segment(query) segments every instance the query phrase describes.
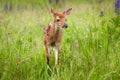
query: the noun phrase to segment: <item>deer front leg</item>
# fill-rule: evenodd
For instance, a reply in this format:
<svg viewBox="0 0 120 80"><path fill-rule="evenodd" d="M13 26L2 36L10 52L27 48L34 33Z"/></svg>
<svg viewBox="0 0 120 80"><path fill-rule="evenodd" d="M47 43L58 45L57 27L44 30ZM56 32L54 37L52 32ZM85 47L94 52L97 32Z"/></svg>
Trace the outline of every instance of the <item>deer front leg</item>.
<svg viewBox="0 0 120 80"><path fill-rule="evenodd" d="M57 46L54 47L55 57L55 67L59 66L58 65L58 59L59 51L59 47Z"/></svg>
<svg viewBox="0 0 120 80"><path fill-rule="evenodd" d="M46 56L46 60L48 65L49 65L50 55L50 46L46 45L45 44Z"/></svg>

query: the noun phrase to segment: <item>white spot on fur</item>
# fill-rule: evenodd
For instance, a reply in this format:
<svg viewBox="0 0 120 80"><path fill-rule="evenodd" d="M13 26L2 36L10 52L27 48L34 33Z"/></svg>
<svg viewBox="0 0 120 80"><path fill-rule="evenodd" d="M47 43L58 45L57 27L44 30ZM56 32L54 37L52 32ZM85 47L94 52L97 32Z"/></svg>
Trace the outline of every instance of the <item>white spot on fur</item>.
<svg viewBox="0 0 120 80"><path fill-rule="evenodd" d="M60 19L57 15L56 19Z"/></svg>
<svg viewBox="0 0 120 80"><path fill-rule="evenodd" d="M48 24L52 26L52 23L50 23Z"/></svg>

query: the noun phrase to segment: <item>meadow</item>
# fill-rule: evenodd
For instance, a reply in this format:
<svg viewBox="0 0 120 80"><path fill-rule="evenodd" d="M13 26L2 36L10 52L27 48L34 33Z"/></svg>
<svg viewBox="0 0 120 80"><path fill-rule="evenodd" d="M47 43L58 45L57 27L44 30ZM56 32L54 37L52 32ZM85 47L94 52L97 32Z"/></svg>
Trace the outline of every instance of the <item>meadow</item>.
<svg viewBox="0 0 120 80"><path fill-rule="evenodd" d="M101 3L96 2L98 1L94 1L90 5L90 1L82 1L76 0L76 2L75 2L71 0L73 2L67 1L63 4L65 5L55 5L54 3L51 5L47 3L47 5L41 2L42 6L37 6L41 3L38 4L32 9L29 3L25 9L17 10L18 9L13 7L13 11L2 11L4 4L5 4L3 0L2 0L0 4L1 4L0 9L1 9L0 16L0 80L120 80L120 17L115 15L114 10L114 0L106 0ZM50 62L50 67L46 65L45 55L45 51L43 43L43 30L46 25L51 22L52 22L52 16L49 11L51 7L53 7L55 11L59 12L63 11L67 8L71 8L73 9L71 13L68 17L67 20L68 28L64 30L63 29L63 33L62 42L60 48L59 61L59 65L57 69L54 68L54 53L52 50L52 54ZM104 15L100 16L100 11L103 11ZM16 7L18 3L14 2L14 4ZM27 4L27 1L25 4L21 3L23 6Z"/></svg>

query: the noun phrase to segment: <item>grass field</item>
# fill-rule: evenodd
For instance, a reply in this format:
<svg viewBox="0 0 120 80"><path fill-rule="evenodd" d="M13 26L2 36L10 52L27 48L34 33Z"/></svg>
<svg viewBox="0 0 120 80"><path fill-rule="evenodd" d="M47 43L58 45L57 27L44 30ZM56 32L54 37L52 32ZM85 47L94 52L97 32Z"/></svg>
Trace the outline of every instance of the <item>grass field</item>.
<svg viewBox="0 0 120 80"><path fill-rule="evenodd" d="M54 54L52 50L52 56L50 62L51 68L46 65L44 45L43 44L43 29L48 23L52 21L52 16L48 9L52 6L48 5L47 7L49 8L41 7L43 8L37 7L33 9L29 8L18 11L14 9L13 11L0 12L0 80L120 80L120 16L116 17L114 13L114 0L108 1L107 0L100 4L96 2L92 4L90 4L88 0L88 2L81 2L78 0L78 2L71 3L73 2L64 3L67 5L58 7L53 4L55 10L59 12L59 11L63 11L67 8L71 7L73 8L72 13L68 16L67 20L67 24L70 26L65 30L63 31L63 35L62 42L60 48L59 61L59 65L57 69L54 68ZM100 11L103 10L104 14L104 16L100 17ZM2 5L1 8L2 10Z"/></svg>

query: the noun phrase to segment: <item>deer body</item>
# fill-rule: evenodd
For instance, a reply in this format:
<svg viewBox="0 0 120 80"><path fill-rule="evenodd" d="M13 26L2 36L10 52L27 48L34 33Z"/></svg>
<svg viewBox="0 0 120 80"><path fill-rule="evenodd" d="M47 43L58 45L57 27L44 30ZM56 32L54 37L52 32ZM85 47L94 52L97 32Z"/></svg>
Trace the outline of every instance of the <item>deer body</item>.
<svg viewBox="0 0 120 80"><path fill-rule="evenodd" d="M47 43L47 45L52 46L54 47L56 44L61 42L62 32L62 30L56 30L54 24L50 24L52 23L48 24L48 26L46 26L44 30L45 32L44 31L45 38L44 39L44 43Z"/></svg>
<svg viewBox="0 0 120 80"><path fill-rule="evenodd" d="M54 48L55 56L55 66L59 65L58 64L58 60L59 48L61 42L62 36L62 32L63 28L67 28L68 27L66 23L65 24L66 20L66 17L65 16L69 14L72 9L71 8L67 10L61 14L59 13L55 13L53 9L51 9L51 12L54 18L54 19L53 23L48 24L44 29L44 44L46 52L46 56L47 64L49 64L50 56L50 47L52 46Z"/></svg>

